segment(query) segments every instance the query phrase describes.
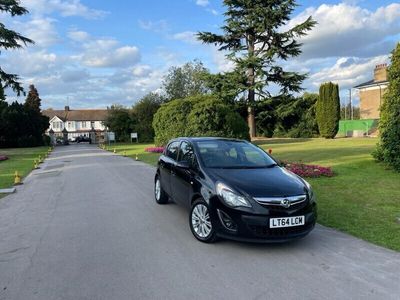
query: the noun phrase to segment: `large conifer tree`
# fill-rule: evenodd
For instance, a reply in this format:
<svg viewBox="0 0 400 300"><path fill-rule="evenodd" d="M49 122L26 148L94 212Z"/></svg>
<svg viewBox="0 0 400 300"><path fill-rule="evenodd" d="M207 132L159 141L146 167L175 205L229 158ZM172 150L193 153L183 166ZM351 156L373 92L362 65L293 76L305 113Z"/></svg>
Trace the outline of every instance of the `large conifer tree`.
<svg viewBox="0 0 400 300"><path fill-rule="evenodd" d="M254 104L257 94L261 97L271 97L270 92L266 89L271 83L280 86L280 93L299 92L301 83L306 77L305 75L283 70L278 61L297 56L301 53L300 44L296 39L306 34L317 23L310 17L303 22L289 29L285 28L296 5L296 0L224 0L224 4L227 9L225 23L222 29L223 34L216 34L209 32L202 32L198 34L198 38L205 43L211 43L219 45L219 50L229 52L227 57L236 64L235 72L241 77L247 78L241 87L243 91L247 90L248 121L251 137L256 136L255 127Z"/></svg>
<svg viewBox="0 0 400 300"><path fill-rule="evenodd" d="M25 102L25 106L38 112L40 112L41 102L41 98L40 100L39 94L37 90L34 85L30 85L29 88L29 92Z"/></svg>
<svg viewBox="0 0 400 300"><path fill-rule="evenodd" d="M23 46L34 42L30 39L16 32L5 27L5 25L0 21L0 49L17 49ZM25 8L20 6L20 0L0 0L0 13L8 13L12 16L18 16L23 15L29 13ZM19 82L19 77L15 74L9 74L4 71L0 65L0 80L3 84L4 88L10 87L19 96L23 92L23 88Z"/></svg>

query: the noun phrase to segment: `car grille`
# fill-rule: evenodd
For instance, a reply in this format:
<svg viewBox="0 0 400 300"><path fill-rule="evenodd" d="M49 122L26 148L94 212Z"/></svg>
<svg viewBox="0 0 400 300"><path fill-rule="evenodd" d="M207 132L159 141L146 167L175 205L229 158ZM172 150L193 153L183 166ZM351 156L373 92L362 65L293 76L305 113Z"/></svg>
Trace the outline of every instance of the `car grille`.
<svg viewBox="0 0 400 300"><path fill-rule="evenodd" d="M265 238L283 238L287 236L295 235L300 234L306 232L312 228L313 224L305 224L307 225L300 226L281 228L269 228L268 226L252 225L248 225L248 226L250 230L255 236Z"/></svg>
<svg viewBox="0 0 400 300"><path fill-rule="evenodd" d="M302 208L306 206L307 204L307 196L305 195L298 195L300 196L282 197L260 198L254 198L260 205L269 209L276 211L280 211L297 210ZM281 202L282 200L286 200L290 203L290 207L285 207Z"/></svg>

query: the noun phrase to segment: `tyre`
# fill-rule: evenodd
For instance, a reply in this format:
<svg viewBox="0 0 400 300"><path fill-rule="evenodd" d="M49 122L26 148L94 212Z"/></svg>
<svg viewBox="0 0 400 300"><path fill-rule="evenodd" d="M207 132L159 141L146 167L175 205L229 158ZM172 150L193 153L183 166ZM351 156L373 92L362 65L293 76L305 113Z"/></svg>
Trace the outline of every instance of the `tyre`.
<svg viewBox="0 0 400 300"><path fill-rule="evenodd" d="M193 204L190 212L189 221L190 228L195 238L202 242L208 243L212 243L217 240L217 236L209 214L209 207L207 203L202 199L197 199Z"/></svg>
<svg viewBox="0 0 400 300"><path fill-rule="evenodd" d="M155 179L154 191L155 199L158 204L164 204L168 203L168 196L162 188L159 175L157 175Z"/></svg>

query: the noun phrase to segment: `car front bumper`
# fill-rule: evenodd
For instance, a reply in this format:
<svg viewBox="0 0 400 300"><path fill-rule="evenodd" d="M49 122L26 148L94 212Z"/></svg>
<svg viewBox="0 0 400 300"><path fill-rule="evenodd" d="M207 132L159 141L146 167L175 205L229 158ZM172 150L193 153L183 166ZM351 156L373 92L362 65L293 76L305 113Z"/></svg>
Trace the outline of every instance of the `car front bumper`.
<svg viewBox="0 0 400 300"><path fill-rule="evenodd" d="M267 214L259 213L261 214L247 213L232 209L219 207L213 214L214 223L216 228L217 235L224 238L242 241L257 242L283 242L304 237L312 231L315 225L317 217L317 211L315 203L313 204L309 204L301 209L293 211L283 211L277 212L271 211ZM305 224L300 226L277 228L270 228L269 218L302 216L303 214L305 217ZM218 217L218 210L222 211L230 217L236 226L236 230L229 230L223 223L220 217Z"/></svg>

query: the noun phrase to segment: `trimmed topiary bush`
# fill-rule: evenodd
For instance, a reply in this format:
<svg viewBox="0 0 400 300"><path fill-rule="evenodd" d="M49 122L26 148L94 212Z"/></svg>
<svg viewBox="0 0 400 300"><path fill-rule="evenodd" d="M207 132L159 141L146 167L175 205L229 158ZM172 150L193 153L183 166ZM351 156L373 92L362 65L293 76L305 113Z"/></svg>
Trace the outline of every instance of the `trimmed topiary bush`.
<svg viewBox="0 0 400 300"><path fill-rule="evenodd" d="M200 95L183 99L174 100L163 105L161 107L154 116L153 125L155 132L155 141L156 145L164 145L172 138L183 136L216 136L249 139L249 131L246 123L238 113L228 104L222 102L212 95Z"/></svg>
<svg viewBox="0 0 400 300"><path fill-rule="evenodd" d="M381 111L379 125L380 137L380 141L376 150L373 154L375 158L384 162L391 166L396 170L400 172L400 43L398 43L396 48L392 53L391 64L388 70L389 87L384 96L384 100L380 110Z"/></svg>
<svg viewBox="0 0 400 300"><path fill-rule="evenodd" d="M339 128L340 112L340 106L339 89L338 85L331 82L321 84L319 91L319 97L316 104L316 117L319 131L321 136L327 138L334 138L337 133Z"/></svg>

